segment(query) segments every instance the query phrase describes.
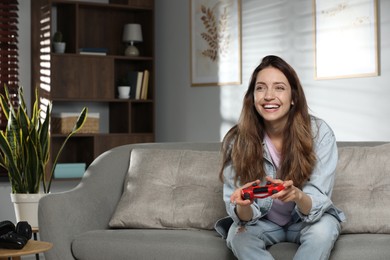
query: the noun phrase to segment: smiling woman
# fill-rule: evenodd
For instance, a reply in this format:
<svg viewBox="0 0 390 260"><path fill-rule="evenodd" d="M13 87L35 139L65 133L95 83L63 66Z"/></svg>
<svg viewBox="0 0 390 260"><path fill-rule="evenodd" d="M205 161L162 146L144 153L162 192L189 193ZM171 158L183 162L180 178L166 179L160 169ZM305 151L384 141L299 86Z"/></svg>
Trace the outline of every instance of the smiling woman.
<svg viewBox="0 0 390 260"><path fill-rule="evenodd" d="M266 56L253 72L244 100L239 122L228 132L223 141L223 162L219 176L224 183L224 199L227 211L233 222L228 231L227 245L238 259L273 259L266 248L280 242L293 242L300 246L295 256L299 259L327 259L340 232L340 222L344 220L344 214L334 206L330 198L337 161L336 141L333 132L324 121L309 114L306 99L299 79L294 69L282 59L276 56ZM242 190L255 184L262 185L267 184L283 185L283 189L267 198L257 199L247 199L242 196ZM329 210L336 214L326 214Z"/></svg>

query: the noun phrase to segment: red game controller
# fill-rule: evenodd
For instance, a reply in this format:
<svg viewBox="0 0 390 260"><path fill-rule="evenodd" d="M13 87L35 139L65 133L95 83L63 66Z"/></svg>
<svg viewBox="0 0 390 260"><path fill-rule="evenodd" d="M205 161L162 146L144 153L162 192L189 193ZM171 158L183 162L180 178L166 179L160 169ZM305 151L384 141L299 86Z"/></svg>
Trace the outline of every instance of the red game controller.
<svg viewBox="0 0 390 260"><path fill-rule="evenodd" d="M248 200L252 200L255 198L265 198L272 195L277 193L280 191L285 189L285 188L282 183L278 184L269 182L264 186L259 186L255 183L253 183L250 187L242 189L241 195L243 199Z"/></svg>

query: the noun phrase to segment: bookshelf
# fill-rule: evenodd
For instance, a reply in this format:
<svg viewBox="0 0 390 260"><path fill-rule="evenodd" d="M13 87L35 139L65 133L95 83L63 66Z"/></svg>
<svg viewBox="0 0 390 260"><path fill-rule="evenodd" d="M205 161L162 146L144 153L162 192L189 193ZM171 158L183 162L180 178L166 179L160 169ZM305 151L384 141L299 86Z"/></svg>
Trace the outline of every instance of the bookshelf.
<svg viewBox="0 0 390 260"><path fill-rule="evenodd" d="M107 150L120 145L131 143L154 142L155 138L154 39L154 1L122 0L113 0L109 3L99 3L63 0L33 0L31 4L32 50L32 92L37 86L41 99L53 102L53 112L74 112L75 107L87 106L90 113L99 113L101 129L99 133L86 133L78 134L70 139L58 163L84 163L88 166L96 157ZM149 71L147 96L142 99L119 99L116 82L121 78L126 76L132 71ZM128 23L140 23L142 28L143 42L136 45L140 52L140 56L124 56L126 45L122 41L123 26ZM53 52L51 36L57 31L61 31L66 45L65 53L59 54ZM58 150L66 135L58 133L51 133L52 155ZM104 55L97 54L79 54L86 50L104 50Z"/></svg>

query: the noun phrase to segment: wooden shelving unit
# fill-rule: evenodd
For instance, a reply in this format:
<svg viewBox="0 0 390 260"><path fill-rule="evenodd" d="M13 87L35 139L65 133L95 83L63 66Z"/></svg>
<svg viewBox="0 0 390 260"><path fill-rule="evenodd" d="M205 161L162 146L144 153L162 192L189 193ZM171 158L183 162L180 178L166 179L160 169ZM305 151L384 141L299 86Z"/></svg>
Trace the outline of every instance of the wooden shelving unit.
<svg viewBox="0 0 390 260"><path fill-rule="evenodd" d="M107 111L108 116L106 132L90 134L78 134L70 140L60 159L60 163L75 162L84 162L88 165L101 153L111 148L129 143L154 142L155 136L155 124L154 49L154 0L140 1L122 1L114 0L107 4L62 0L35 0L31 2L32 42L32 94L37 87L41 97L52 102L55 110L57 104L62 109L71 108L76 104L92 104L88 112L94 112L93 104L97 104ZM123 99L117 99L116 81L121 77L134 70L139 71L149 70L150 74L147 100ZM141 23L143 38L143 42L136 45L140 52L140 56L134 57L124 56L125 45L122 41L123 26L128 23ZM55 31L62 31L66 45L66 50L64 54L57 54L52 52L52 36ZM79 54L79 48L107 48L107 56ZM66 135L52 134L52 154L55 154Z"/></svg>

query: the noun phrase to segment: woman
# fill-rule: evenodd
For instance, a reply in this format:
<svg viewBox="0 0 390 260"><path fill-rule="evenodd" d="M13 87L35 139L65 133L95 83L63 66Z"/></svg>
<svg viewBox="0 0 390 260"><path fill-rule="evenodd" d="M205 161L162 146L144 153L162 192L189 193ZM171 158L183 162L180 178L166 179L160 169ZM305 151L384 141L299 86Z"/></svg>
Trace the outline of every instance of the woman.
<svg viewBox="0 0 390 260"><path fill-rule="evenodd" d="M273 259L266 247L285 241L296 243L300 245L294 259L327 259L340 232L340 222L345 220L344 214L334 206L330 198L333 187L335 170L338 156L334 134L328 125L323 121L310 115L302 86L294 69L278 56L267 56L253 72L249 86L244 98L243 106L239 121L226 135L223 141L223 165L220 176L224 183L224 199L227 211L233 222L227 234L227 244L238 259ZM241 190L253 184L264 185L267 181L273 183L282 183L284 190L264 199L245 200L241 196Z"/></svg>

